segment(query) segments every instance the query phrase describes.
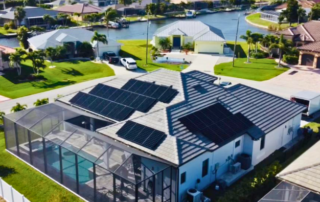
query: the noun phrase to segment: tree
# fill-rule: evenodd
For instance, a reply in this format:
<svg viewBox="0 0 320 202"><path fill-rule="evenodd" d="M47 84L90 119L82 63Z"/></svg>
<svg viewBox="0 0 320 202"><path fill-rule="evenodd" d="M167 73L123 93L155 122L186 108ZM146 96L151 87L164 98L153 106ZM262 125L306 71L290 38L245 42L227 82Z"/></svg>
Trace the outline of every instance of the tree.
<svg viewBox="0 0 320 202"><path fill-rule="evenodd" d="M21 62L23 59L23 57L26 53L23 49L19 48L17 48L15 52L10 54L9 58L10 62L10 65L18 70L17 71L18 76L20 76L22 71L21 66Z"/></svg>
<svg viewBox="0 0 320 202"><path fill-rule="evenodd" d="M51 25L55 20L54 18L47 14L46 13L43 17L44 22L46 22L49 28Z"/></svg>
<svg viewBox="0 0 320 202"><path fill-rule="evenodd" d="M69 20L69 15L64 13L58 13L57 17L60 21L61 19L63 23L63 25L66 25L68 18Z"/></svg>
<svg viewBox="0 0 320 202"><path fill-rule="evenodd" d="M21 47L25 49L27 49L29 45L28 44L28 40L27 42L28 36L28 32L29 30L24 26L22 26L18 28L17 33L17 37L19 41Z"/></svg>
<svg viewBox="0 0 320 202"><path fill-rule="evenodd" d="M168 4L162 3L160 5L160 14L164 14L167 10L168 6L166 5Z"/></svg>
<svg viewBox="0 0 320 202"><path fill-rule="evenodd" d="M100 34L96 31L95 30L94 35L91 40L92 44L95 40L97 43L97 57L98 59L100 55L99 52L99 42L104 43L102 44L106 44L108 43L106 35L102 34Z"/></svg>
<svg viewBox="0 0 320 202"><path fill-rule="evenodd" d="M12 107L11 112L16 112L24 110L28 107L27 106L26 104L22 104L22 106L20 103L16 103L16 105Z"/></svg>
<svg viewBox="0 0 320 202"><path fill-rule="evenodd" d="M281 29L281 25L284 20L285 17L284 16L280 14L280 16L278 17L279 31Z"/></svg>
<svg viewBox="0 0 320 202"><path fill-rule="evenodd" d="M24 0L25 5L30 6L36 6L36 4L37 4L35 0ZM41 1L40 4L41 6Z"/></svg>
<svg viewBox="0 0 320 202"><path fill-rule="evenodd" d="M36 32L43 32L46 30L42 27L41 27L34 25L35 26L31 26L29 29L30 31L38 33Z"/></svg>
<svg viewBox="0 0 320 202"><path fill-rule="evenodd" d="M305 18L306 16L306 10L301 7L300 6L297 12L298 14L298 24L300 24L300 20Z"/></svg>
<svg viewBox="0 0 320 202"><path fill-rule="evenodd" d="M247 30L246 35L241 35L240 38L245 40L247 42L248 48L247 59L247 63L250 63L250 47L253 42L252 34L250 30Z"/></svg>
<svg viewBox="0 0 320 202"><path fill-rule="evenodd" d="M257 53L258 42L261 42L263 38L263 34L258 33L254 33L250 36L252 36L252 41L255 45L255 52Z"/></svg>
<svg viewBox="0 0 320 202"><path fill-rule="evenodd" d="M298 17L298 13L299 5L297 0L287 0L287 9L282 11L281 14L289 23L290 27L292 23L297 21Z"/></svg>
<svg viewBox="0 0 320 202"><path fill-rule="evenodd" d="M0 119L1 123L3 123L3 119L5 115L5 112L0 111Z"/></svg>
<svg viewBox="0 0 320 202"><path fill-rule="evenodd" d="M119 4L123 4L124 6L132 4L132 0L119 0L118 2Z"/></svg>
<svg viewBox="0 0 320 202"><path fill-rule="evenodd" d="M18 6L18 8L17 6L14 12L14 18L18 23L18 28L20 25L22 20L25 18L26 14L26 13L23 7L22 6Z"/></svg>
<svg viewBox="0 0 320 202"><path fill-rule="evenodd" d="M116 10L112 9L108 9L105 13L104 20L106 22L107 28L107 32L109 32L109 26L108 26L110 21L112 21L116 20L116 19L118 16L118 14Z"/></svg>
<svg viewBox="0 0 320 202"><path fill-rule="evenodd" d="M45 53L42 51L31 51L33 52L28 52L27 55L26 59L27 59L31 60L33 67L34 73L39 74L39 69L41 68L45 68L45 60L44 62Z"/></svg>
<svg viewBox="0 0 320 202"><path fill-rule="evenodd" d="M53 60L57 54L57 53L56 49L52 47L48 47L45 51L45 53L46 57L50 58L51 66L53 61Z"/></svg>
<svg viewBox="0 0 320 202"><path fill-rule="evenodd" d="M170 48L170 42L169 38L160 38L159 40L159 44L162 50L165 50Z"/></svg>
<svg viewBox="0 0 320 202"><path fill-rule="evenodd" d="M36 100L38 101L34 102L34 106L39 106L44 105L49 103L49 99L47 98L43 98L45 99L38 99Z"/></svg>
<svg viewBox="0 0 320 202"><path fill-rule="evenodd" d="M156 4L150 3L152 4L147 4L146 7L146 12L153 15L156 15L156 8L157 10Z"/></svg>
<svg viewBox="0 0 320 202"><path fill-rule="evenodd" d="M278 42L277 43L273 43L269 46L269 50L274 49L272 48L277 48L279 51L279 56L278 67L280 67L282 56L282 55L285 51L289 49L288 45L289 47L289 44L285 42L287 42L284 38L283 35L281 35Z"/></svg>
<svg viewBox="0 0 320 202"><path fill-rule="evenodd" d="M78 47L77 49L78 55L80 55L82 57L89 57L93 56L93 50L92 45L88 42L84 41L86 42L81 43Z"/></svg>
<svg viewBox="0 0 320 202"><path fill-rule="evenodd" d="M320 19L320 3L316 3L318 4L315 4L312 8L310 13L309 14L309 20L316 20Z"/></svg>

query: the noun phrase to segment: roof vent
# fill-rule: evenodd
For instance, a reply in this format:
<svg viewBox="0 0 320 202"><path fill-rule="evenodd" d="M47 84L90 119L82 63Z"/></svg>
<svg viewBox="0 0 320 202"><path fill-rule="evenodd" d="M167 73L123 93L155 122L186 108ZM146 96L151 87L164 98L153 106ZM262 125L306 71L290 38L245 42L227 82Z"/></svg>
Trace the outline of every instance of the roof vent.
<svg viewBox="0 0 320 202"><path fill-rule="evenodd" d="M204 94L208 92L207 89L206 89L202 86L199 84L192 87L197 91L202 94Z"/></svg>

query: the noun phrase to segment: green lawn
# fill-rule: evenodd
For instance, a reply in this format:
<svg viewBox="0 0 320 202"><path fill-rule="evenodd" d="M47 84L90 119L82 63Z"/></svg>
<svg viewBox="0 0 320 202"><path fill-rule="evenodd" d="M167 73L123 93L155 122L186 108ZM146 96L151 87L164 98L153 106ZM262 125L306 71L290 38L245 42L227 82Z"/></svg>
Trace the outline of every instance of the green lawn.
<svg viewBox="0 0 320 202"><path fill-rule="evenodd" d="M114 75L114 71L110 67L105 64L97 64L90 61L78 61L56 62L52 64L57 67L51 69L47 67L51 65L49 62L46 62L47 68L40 72L36 80L32 81L28 81L28 75L33 72L31 61L23 62L22 69L22 79L17 77L16 71L14 71L7 73L3 76L0 76L0 95L2 95L11 98L16 98L38 93L54 89L81 82L103 77L112 76Z"/></svg>
<svg viewBox="0 0 320 202"><path fill-rule="evenodd" d="M16 33L16 30L13 29L5 30L4 27L0 27L0 35L3 35L12 33Z"/></svg>
<svg viewBox="0 0 320 202"><path fill-rule="evenodd" d="M82 201L77 197L51 180L29 166L17 158L10 154L5 151L5 143L4 134L2 130L0 130L0 177L31 201L40 202L78 202Z"/></svg>
<svg viewBox="0 0 320 202"><path fill-rule="evenodd" d="M261 14L260 13L257 13L247 16L247 20L255 24L256 24L268 27L269 25L273 25L276 26L279 24L271 22L266 20L264 20L260 18ZM289 24L287 23L285 23L280 26L282 27L280 28L285 29L289 27ZM297 26L297 23L294 23L290 26Z"/></svg>
<svg viewBox="0 0 320 202"><path fill-rule="evenodd" d="M181 71L180 65L166 64L153 63L149 53L148 56L148 63L146 66L146 41L144 40L120 40L122 41L118 41L123 44L120 55L123 57L131 57L136 60L137 64L138 67L147 71L152 71L160 68L164 68L177 71ZM151 50L152 44L151 46L149 42L149 51ZM184 65L185 69L186 65Z"/></svg>
<svg viewBox="0 0 320 202"><path fill-rule="evenodd" d="M148 15L150 16L144 15L146 16L138 16L126 17L124 18L128 21L135 21L139 19L145 18L146 20L149 16L149 19L156 19L165 18L165 16L159 15L156 16L152 15Z"/></svg>

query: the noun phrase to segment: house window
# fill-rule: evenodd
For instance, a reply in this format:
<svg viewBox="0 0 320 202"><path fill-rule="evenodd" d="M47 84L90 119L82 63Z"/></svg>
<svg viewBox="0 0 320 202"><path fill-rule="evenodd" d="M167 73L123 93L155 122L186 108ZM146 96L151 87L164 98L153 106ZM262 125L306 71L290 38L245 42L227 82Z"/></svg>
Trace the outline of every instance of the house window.
<svg viewBox="0 0 320 202"><path fill-rule="evenodd" d="M265 145L265 137L264 135L261 139L260 144L260 150L264 149Z"/></svg>
<svg viewBox="0 0 320 202"><path fill-rule="evenodd" d="M186 180L186 172L185 172L181 174L181 184L184 184Z"/></svg>
<svg viewBox="0 0 320 202"><path fill-rule="evenodd" d="M207 160L203 161L202 170L202 177L205 177L208 173L209 159L205 159Z"/></svg>
<svg viewBox="0 0 320 202"><path fill-rule="evenodd" d="M242 141L238 140L235 144L235 148L239 147L240 146L240 142Z"/></svg>

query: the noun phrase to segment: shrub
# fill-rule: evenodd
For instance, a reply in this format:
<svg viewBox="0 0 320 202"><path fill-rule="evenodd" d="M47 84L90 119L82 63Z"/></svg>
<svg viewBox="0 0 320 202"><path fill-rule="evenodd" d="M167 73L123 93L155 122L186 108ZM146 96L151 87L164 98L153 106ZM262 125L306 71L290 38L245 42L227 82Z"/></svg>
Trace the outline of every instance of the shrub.
<svg viewBox="0 0 320 202"><path fill-rule="evenodd" d="M162 38L159 40L159 44L162 50L165 50L170 48L170 42L169 38Z"/></svg>
<svg viewBox="0 0 320 202"><path fill-rule="evenodd" d="M77 47L77 51L79 55L79 56L84 57L90 57L94 55L92 45L88 42L84 42L82 43Z"/></svg>
<svg viewBox="0 0 320 202"><path fill-rule="evenodd" d="M265 52L259 51L257 53L253 51L250 53L250 55L251 57L256 59L265 58L267 57L267 54Z"/></svg>
<svg viewBox="0 0 320 202"><path fill-rule="evenodd" d="M11 29L10 28L8 23L5 23L4 25L4 29L7 30Z"/></svg>
<svg viewBox="0 0 320 202"><path fill-rule="evenodd" d="M294 55L286 55L286 53L283 57L283 61L288 64L298 64L298 57Z"/></svg>

